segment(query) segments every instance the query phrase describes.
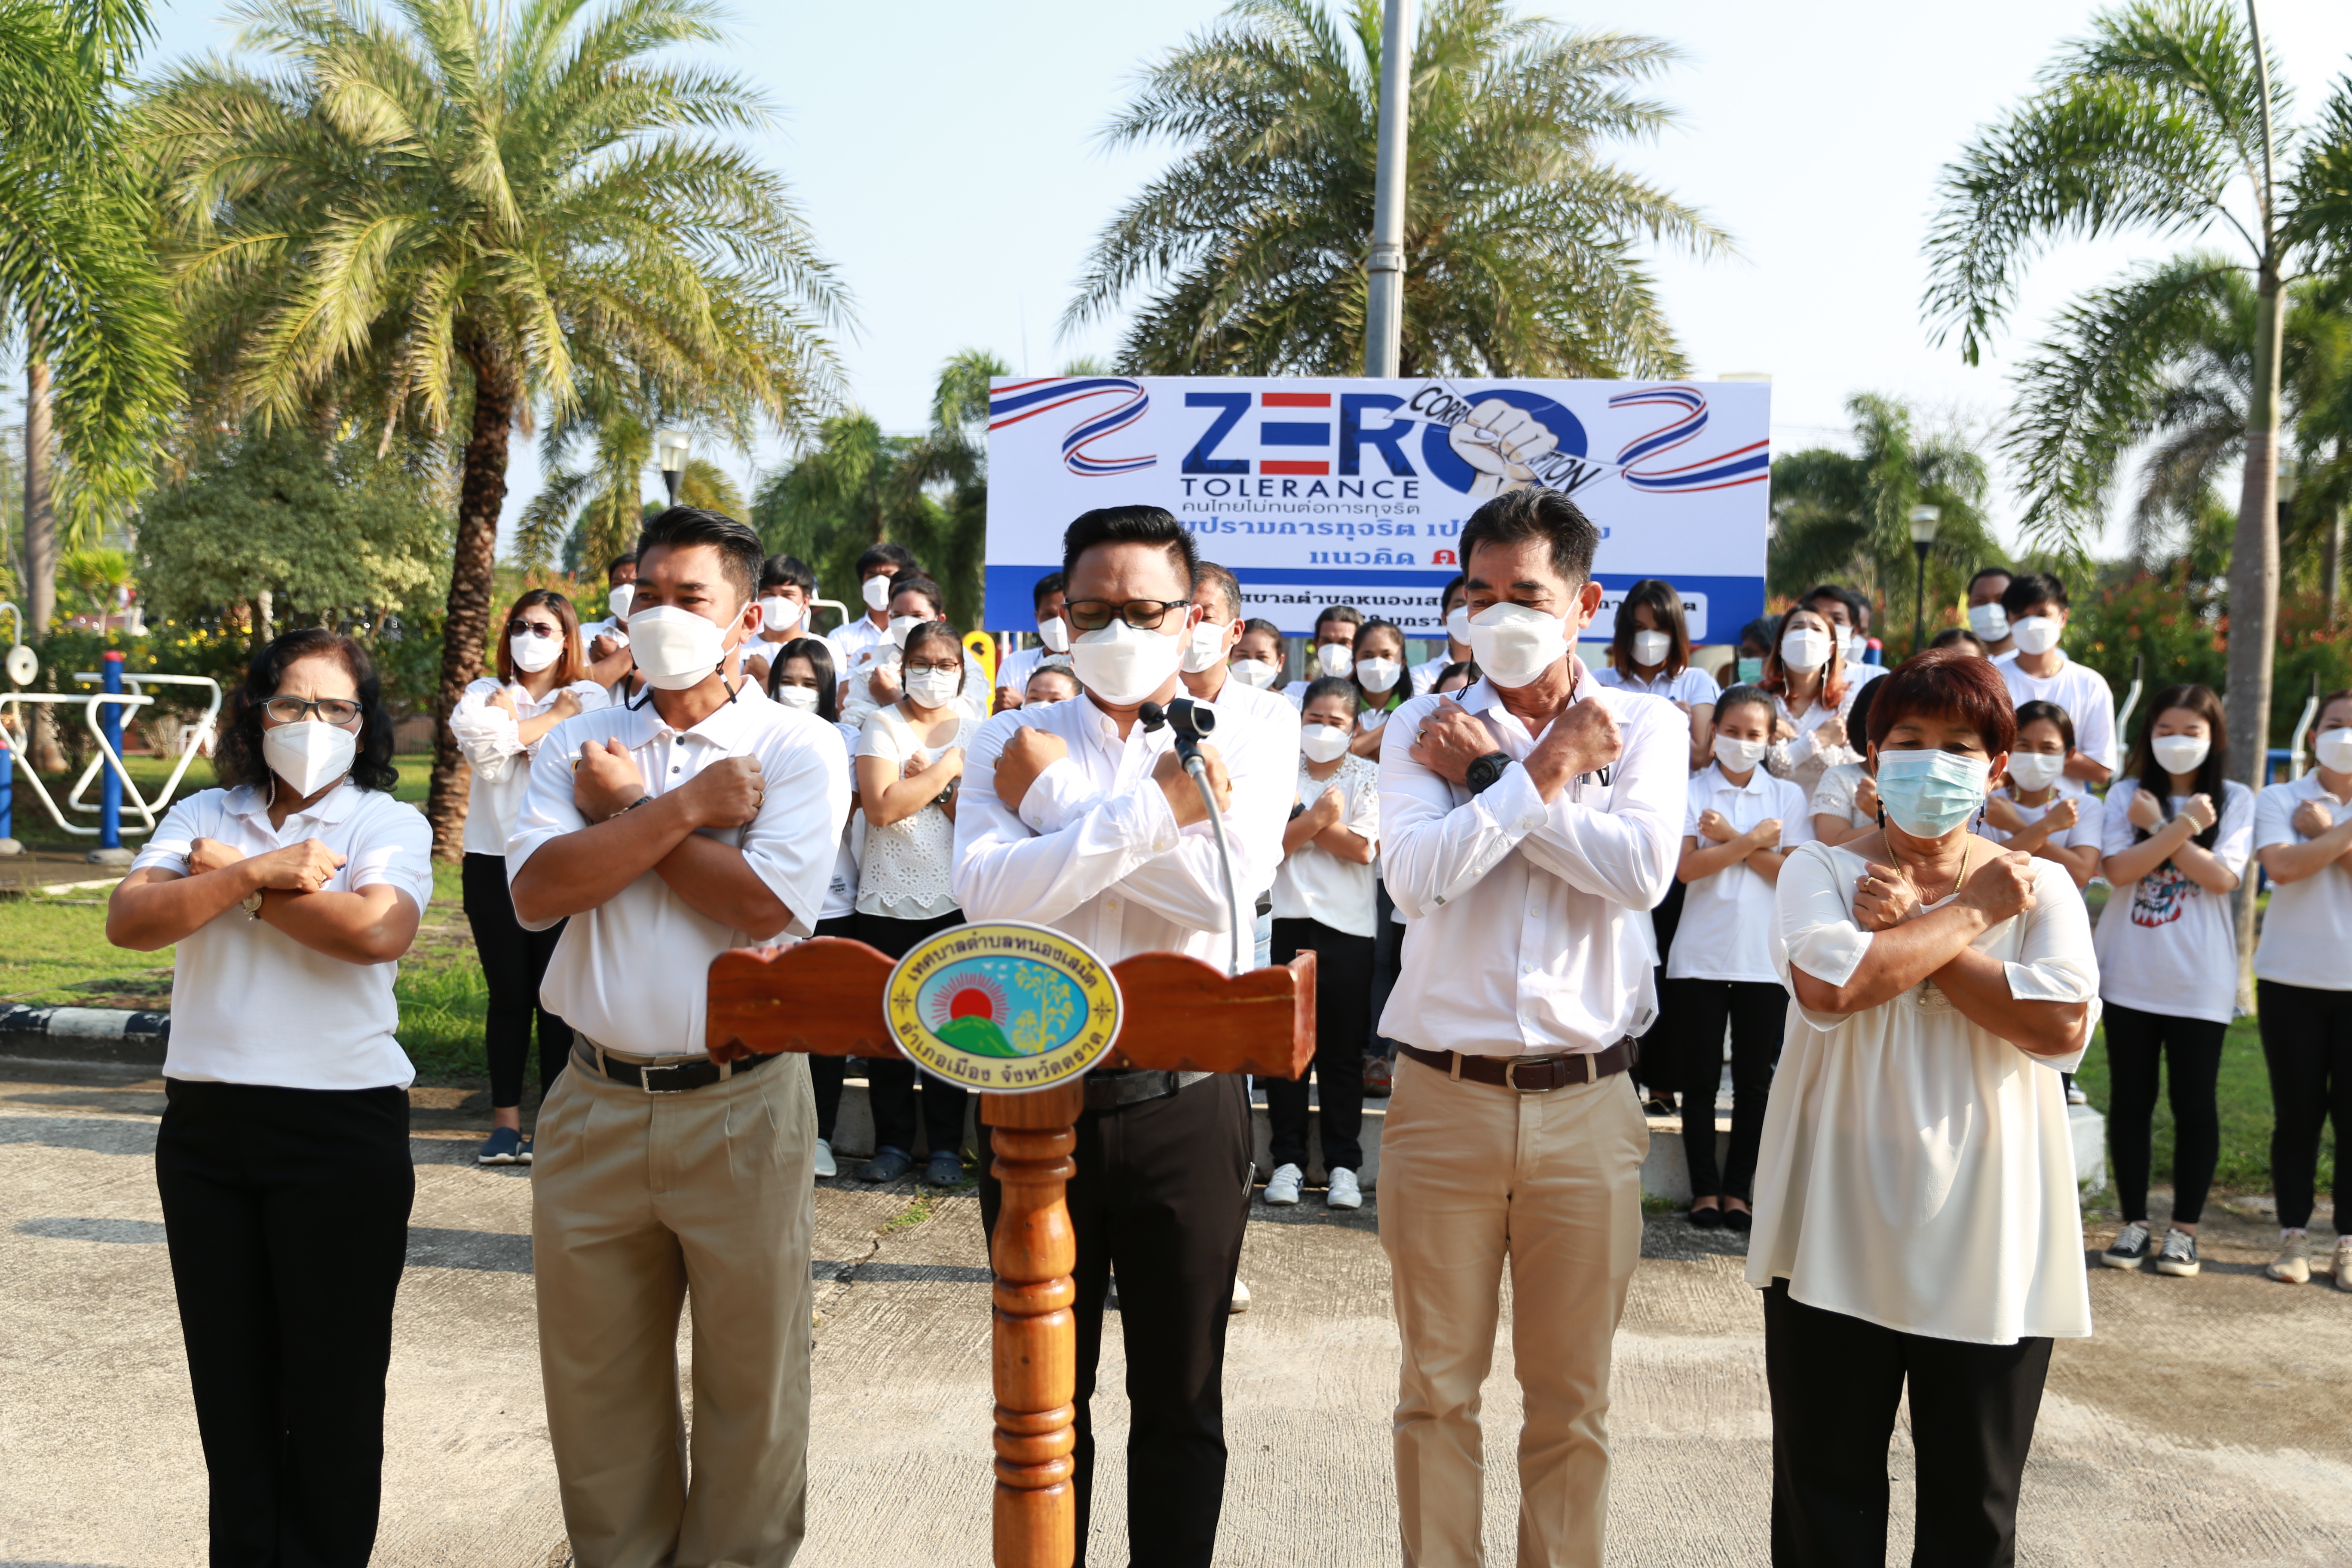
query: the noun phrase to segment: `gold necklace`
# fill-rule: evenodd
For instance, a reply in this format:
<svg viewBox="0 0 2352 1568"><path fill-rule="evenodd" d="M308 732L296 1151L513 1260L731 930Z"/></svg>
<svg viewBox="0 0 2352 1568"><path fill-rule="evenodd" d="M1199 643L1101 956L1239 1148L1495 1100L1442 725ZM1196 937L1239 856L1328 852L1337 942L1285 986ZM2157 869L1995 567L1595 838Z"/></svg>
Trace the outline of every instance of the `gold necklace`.
<svg viewBox="0 0 2352 1568"><path fill-rule="evenodd" d="M1974 835L1970 834L1964 841L1959 870L1953 878L1949 889L1934 898L1929 897L1926 887L1919 879L1916 868L1906 862L1900 852L1895 851L1891 842L1888 847L1897 864L1910 879L1923 907L1955 896L1966 880L1972 851Z"/></svg>

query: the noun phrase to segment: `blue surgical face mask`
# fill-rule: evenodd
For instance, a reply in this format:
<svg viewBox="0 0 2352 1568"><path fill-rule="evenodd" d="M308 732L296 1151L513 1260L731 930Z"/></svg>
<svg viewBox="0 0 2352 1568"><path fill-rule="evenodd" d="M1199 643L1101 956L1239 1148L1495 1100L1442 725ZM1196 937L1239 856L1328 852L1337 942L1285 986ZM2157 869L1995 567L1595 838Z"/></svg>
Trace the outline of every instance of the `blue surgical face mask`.
<svg viewBox="0 0 2352 1568"><path fill-rule="evenodd" d="M1876 785L1886 818L1905 832L1920 838L1940 838L1963 826L1983 803L1990 782L1989 761L1941 750L1881 750L1877 757Z"/></svg>
<svg viewBox="0 0 2352 1568"><path fill-rule="evenodd" d="M1764 660L1760 658L1738 658L1737 661L1736 679L1738 684L1753 685L1762 680Z"/></svg>

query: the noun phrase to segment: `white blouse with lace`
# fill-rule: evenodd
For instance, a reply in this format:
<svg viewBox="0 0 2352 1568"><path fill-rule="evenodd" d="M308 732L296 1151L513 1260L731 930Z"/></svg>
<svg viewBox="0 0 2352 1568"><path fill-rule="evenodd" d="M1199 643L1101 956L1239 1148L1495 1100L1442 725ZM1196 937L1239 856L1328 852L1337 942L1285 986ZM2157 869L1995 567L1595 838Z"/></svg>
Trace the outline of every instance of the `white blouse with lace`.
<svg viewBox="0 0 2352 1568"><path fill-rule="evenodd" d="M858 912L909 921L936 919L960 908L951 889L954 824L936 799L905 818L886 826L866 825L856 906ZM951 746L969 748L980 721L968 714L959 714L955 737L944 745L926 745L905 717L900 704L874 710L864 721L856 755L878 757L901 771L913 759L928 765Z"/></svg>
<svg viewBox="0 0 2352 1568"><path fill-rule="evenodd" d="M1827 770L1835 765L1861 763L1865 755L1850 733L1843 745L1825 745L1817 739L1816 731L1832 717L1846 722L1856 696L1867 682L1855 679L1849 670L1840 703L1833 710L1817 696L1801 717L1793 713L1783 697L1776 694L1773 700L1776 719L1789 722L1796 731L1794 738L1772 743L1765 763L1772 774L1793 781L1810 795Z"/></svg>

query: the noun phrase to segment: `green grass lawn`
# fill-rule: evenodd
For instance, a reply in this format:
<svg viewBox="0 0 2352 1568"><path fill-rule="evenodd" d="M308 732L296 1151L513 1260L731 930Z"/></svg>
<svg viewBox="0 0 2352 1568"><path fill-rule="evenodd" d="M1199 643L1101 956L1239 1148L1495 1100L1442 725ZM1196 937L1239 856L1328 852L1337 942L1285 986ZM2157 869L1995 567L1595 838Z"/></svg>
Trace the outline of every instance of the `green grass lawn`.
<svg viewBox="0 0 2352 1568"><path fill-rule="evenodd" d="M2218 1087L2221 1130L2221 1149L2215 1181L2219 1187L2240 1191L2268 1191L2270 1181L2269 1144L2273 1124L2269 1081L2256 1020L2250 1016L2233 1022L2226 1034ZM2093 1106L2106 1113L2110 1103L2109 1068L2103 1029L2095 1039L2077 1077ZM2175 1144L2175 1124L2168 1104L2160 1094L2153 1119L2152 1167L2157 1181L2169 1180ZM2332 1181L2336 1152L2333 1131L2323 1131L2317 1184L2323 1197Z"/></svg>
<svg viewBox="0 0 2352 1568"><path fill-rule="evenodd" d="M0 1002L158 1008L168 1006L173 951L139 954L113 947L105 940L103 900L96 895L0 900ZM481 1035L488 997L462 910L457 867L436 862L433 900L424 916L417 942L401 964L395 990L400 1010L399 1037L425 1083L479 1088L488 1080ZM56 830L36 803L20 795L16 835L26 843L41 848L84 848ZM397 798L422 805L429 775L429 757L400 757ZM135 781L152 795L168 773L168 763L141 756L128 761ZM199 758L182 784L182 796L214 785L210 764ZM54 795L64 798L58 781L48 779ZM28 805L38 816L37 826L23 808Z"/></svg>

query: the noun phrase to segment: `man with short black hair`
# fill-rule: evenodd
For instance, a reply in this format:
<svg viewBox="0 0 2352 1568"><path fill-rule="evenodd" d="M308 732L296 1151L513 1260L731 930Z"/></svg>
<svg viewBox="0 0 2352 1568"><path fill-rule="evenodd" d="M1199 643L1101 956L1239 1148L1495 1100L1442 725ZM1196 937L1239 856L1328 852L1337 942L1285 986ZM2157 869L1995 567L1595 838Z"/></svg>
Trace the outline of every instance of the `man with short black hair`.
<svg viewBox="0 0 2352 1568"><path fill-rule="evenodd" d="M2071 660L2058 645L2072 609L2063 581L2054 574L2036 573L2012 578L2001 597L2014 651L1994 659L2016 706L2037 700L2053 702L2066 711L2074 725L2076 749L2066 760L2063 775L2095 786L2107 783L2118 762L2114 695L2105 679L2095 671Z"/></svg>
<svg viewBox="0 0 2352 1568"><path fill-rule="evenodd" d="M1844 657L1844 671L1847 681L1856 689L1885 674L1885 667L1866 661L1868 613L1867 602L1858 592L1840 584L1825 584L1816 586L1797 606L1813 611L1831 623Z"/></svg>
<svg viewBox="0 0 2352 1568"><path fill-rule="evenodd" d="M1181 763L1171 728L1146 729L1139 710L1185 695L1180 668L1197 620L1198 562L1191 532L1161 508L1107 508L1079 516L1065 534L1065 568L1078 699L997 715L980 730L968 758L957 815L954 894L969 921L1029 920L1080 940L1107 964L1149 951L1181 951L1225 972L1233 968L1233 933L1246 931L1254 890L1271 884L1296 784L1297 726L1225 720L1201 749L1223 816L1234 886L1225 886L1205 804ZM1087 1541L1094 1469L1092 1409L1107 1287L1116 1268L1131 1411L1128 1468L1129 1562L1145 1568L1206 1568L1212 1560L1226 1473L1221 1382L1227 1320L1250 1198L1251 1142L1248 1099L1240 1077L1098 1069L1088 1076L1067 1200L1076 1242L1076 1540ZM1002 1197L992 1176L982 1183L982 1220L993 1230Z"/></svg>
<svg viewBox="0 0 2352 1568"><path fill-rule="evenodd" d="M586 677L615 692L631 669L625 624L637 571L637 553L634 549L616 557L606 567L609 614L604 617L583 626L579 631L591 665Z"/></svg>
<svg viewBox="0 0 2352 1568"><path fill-rule="evenodd" d="M1437 656L1412 668L1412 695L1424 695L1433 689L1444 670L1454 663L1471 662L1472 656L1467 638L1467 614L1461 609L1466 592L1465 576L1458 573L1442 590L1437 601L1445 642Z"/></svg>
<svg viewBox="0 0 2352 1568"><path fill-rule="evenodd" d="M895 542L882 542L862 552L855 564L863 612L826 635L826 640L834 646L835 670L845 674L864 653L888 640L889 605L893 591L891 579L902 573L923 574L911 552Z"/></svg>
<svg viewBox="0 0 2352 1568"><path fill-rule="evenodd" d="M1381 849L1388 891L1408 921L1401 973L1378 1027L1402 1044L1382 1141L1379 1231L1391 1265L1403 1361L1393 1431L1404 1563L1428 1565L1482 1562L1480 1386L1491 1363L1504 1268L1512 1272L1514 1361L1526 1407L1519 1444L1519 1563L1600 1568L1606 1504L1611 1348L1642 1242L1641 1169L1648 1130L1626 1066L1656 1010L1648 914L1671 885L1685 808L1690 731L1674 705L1593 681L1571 651L1603 596L1590 573L1599 531L1568 496L1527 487L1482 504L1461 531L1473 647L1484 678L1453 698L1418 696L1394 712L1382 736Z"/></svg>
<svg viewBox="0 0 2352 1568"><path fill-rule="evenodd" d="M636 1568L677 1561L784 1568L803 1536L815 1123L804 1056L710 1055L705 1038L707 970L725 950L806 937L821 917L850 795L840 735L816 715L772 702L736 672L739 648L758 633L759 538L737 521L695 508L672 508L646 524L629 648L648 688L641 700L578 715L551 731L540 750L506 851L514 910L527 930L567 922L545 974L542 999L575 1026L575 1054L540 1111L532 1173L532 1246L548 1425L572 1555L581 1568ZM691 1438L679 1406L676 1346L682 1305L690 1290L696 1337Z"/></svg>
<svg viewBox="0 0 2352 1568"><path fill-rule="evenodd" d="M1040 577L1033 588L1033 607L1041 646L1013 650L1000 668L996 681L999 710L1017 708L1024 702L1028 680L1037 668L1049 662L1066 663L1070 639L1066 616L1065 577L1058 570Z"/></svg>
<svg viewBox="0 0 2352 1568"><path fill-rule="evenodd" d="M1970 578L1967 593L1968 615L1970 629L1987 647L1988 657L2000 659L2014 652L2009 620L2000 600L2013 579L2011 570L1994 564L1981 568Z"/></svg>
<svg viewBox="0 0 2352 1568"><path fill-rule="evenodd" d="M1352 673L1354 639L1364 620L1362 613L1353 605L1340 605L1325 607L1318 616L1313 641L1306 655L1307 662L1304 679L1286 685L1283 694L1296 709L1303 706L1305 689L1318 677L1347 678Z"/></svg>
<svg viewBox="0 0 2352 1568"><path fill-rule="evenodd" d="M814 574L796 557L782 553L768 556L761 566L758 589L762 619L759 638L745 646L744 665L754 682L766 690L772 655L786 642L813 635L808 623L809 602L816 595Z"/></svg>

